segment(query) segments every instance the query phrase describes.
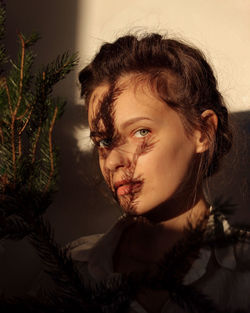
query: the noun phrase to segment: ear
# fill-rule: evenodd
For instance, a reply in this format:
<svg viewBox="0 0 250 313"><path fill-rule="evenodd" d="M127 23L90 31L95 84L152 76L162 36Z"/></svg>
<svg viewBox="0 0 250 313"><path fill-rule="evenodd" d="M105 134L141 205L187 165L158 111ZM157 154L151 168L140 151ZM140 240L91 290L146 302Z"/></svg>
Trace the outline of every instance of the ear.
<svg viewBox="0 0 250 313"><path fill-rule="evenodd" d="M205 130L196 130L194 136L195 136L196 144L196 153L202 153L208 150L211 141L215 136L217 128L218 122L218 118L217 116L213 110L205 110L201 115L201 117L204 121Z"/></svg>

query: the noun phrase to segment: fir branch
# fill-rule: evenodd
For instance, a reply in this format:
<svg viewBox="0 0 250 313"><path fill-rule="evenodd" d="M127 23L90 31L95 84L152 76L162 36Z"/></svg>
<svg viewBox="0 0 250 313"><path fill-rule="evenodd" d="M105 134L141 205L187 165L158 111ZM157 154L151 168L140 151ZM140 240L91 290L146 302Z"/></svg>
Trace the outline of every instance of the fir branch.
<svg viewBox="0 0 250 313"><path fill-rule="evenodd" d="M4 144L4 138L3 131L0 125L0 132L1 144Z"/></svg>
<svg viewBox="0 0 250 313"><path fill-rule="evenodd" d="M27 118L22 128L19 132L18 134L19 136L20 137L25 129L30 119L32 113L32 109L31 109ZM28 109L23 116L19 118L23 118L26 114L27 111L28 113Z"/></svg>
<svg viewBox="0 0 250 313"><path fill-rule="evenodd" d="M0 39L1 41L4 37L5 35L5 31L6 13L6 6L4 2L4 1L1 0L0 3ZM6 55L6 50L2 43L1 45L0 43L0 66L6 63L8 59ZM2 66L0 68L0 75L2 74L3 70Z"/></svg>
<svg viewBox="0 0 250 313"><path fill-rule="evenodd" d="M30 48L31 47L40 39L41 39L41 37L39 33L35 32L33 32L27 39L22 33L22 35L24 39L26 48Z"/></svg>
<svg viewBox="0 0 250 313"><path fill-rule="evenodd" d="M185 312L194 313L221 313L215 306L211 300L196 290L194 287L190 286L178 285L179 284L171 286L170 298L182 308Z"/></svg>
<svg viewBox="0 0 250 313"><path fill-rule="evenodd" d="M21 216L14 214L6 218L2 217L0 219L0 239L7 239L18 240L22 239L30 233L30 226Z"/></svg>
<svg viewBox="0 0 250 313"><path fill-rule="evenodd" d="M107 279L99 283L92 288L93 297L93 301L99 304L102 308L102 312L109 313L113 312L118 313L128 312L130 303L134 300L137 292L137 288L139 284L135 284L135 280L130 280L128 275L118 275L118 276Z"/></svg>
<svg viewBox="0 0 250 313"><path fill-rule="evenodd" d="M19 67L16 65L12 59L9 60L9 61L13 69L15 69L19 74L20 70ZM10 79L11 82L14 87L17 88L18 87L18 83L17 85L16 82L12 79Z"/></svg>
<svg viewBox="0 0 250 313"><path fill-rule="evenodd" d="M37 147L39 140L42 128L43 127L39 126L37 132L35 139L35 141L33 145L32 152L32 165L35 162L36 154Z"/></svg>
<svg viewBox="0 0 250 313"><path fill-rule="evenodd" d="M46 300L33 297L29 297L27 296L23 298L17 297L6 298L3 294L0 298L0 311L3 313L7 313L11 312L16 313L34 313L32 312L41 313L57 313L67 312L67 309L66 311L62 310L62 307L59 307L54 304L49 300L51 299L46 299Z"/></svg>
<svg viewBox="0 0 250 313"><path fill-rule="evenodd" d="M31 103L28 103L28 104L25 111L22 115L16 117L17 120L22 120L29 112L31 115L32 109L30 111L31 105Z"/></svg>
<svg viewBox="0 0 250 313"><path fill-rule="evenodd" d="M7 313L11 312L16 313L34 313L32 312L41 313L73 313L71 312L78 313L101 313L101 309L91 308L87 309L80 306L76 303L71 300L72 299L63 298L55 292L47 292L41 297L37 297L27 296L23 298L18 297L14 297L6 299L4 296L0 297L0 311L3 313Z"/></svg>
<svg viewBox="0 0 250 313"><path fill-rule="evenodd" d="M41 108L45 103L45 101L52 91L52 87L60 80L61 80L70 72L73 67L77 64L78 60L77 54L71 55L67 52L57 57L56 60L47 65L37 76L36 81L36 94L35 107L39 103Z"/></svg>
<svg viewBox="0 0 250 313"><path fill-rule="evenodd" d="M22 143L21 138L22 140L21 136L25 129L27 125L30 120L30 119L32 112L32 108L29 113L29 115L24 123L22 128L21 129L18 133L19 150L19 158L22 154Z"/></svg>
<svg viewBox="0 0 250 313"><path fill-rule="evenodd" d="M16 177L16 157L15 136L15 123L17 114L21 104L23 88L24 68L25 48L25 42L23 37L21 33L18 34L21 44L21 58L20 71L19 90L18 94L19 92L17 103L15 107L14 111L12 111L12 121L11 125L12 141L12 151L13 157L12 155L13 165L13 169L14 173L13 175L14 179L14 183L15 185ZM22 152L21 144L21 140L20 131L18 134L18 151L20 157Z"/></svg>
<svg viewBox="0 0 250 313"><path fill-rule="evenodd" d="M2 190L1 189L0 197L0 201L4 201L5 197L5 191L6 187L9 183L7 174L5 172L4 174L0 176L0 186Z"/></svg>
<svg viewBox="0 0 250 313"><path fill-rule="evenodd" d="M5 33L5 29L4 25L5 27L6 17L6 6L3 0L1 0L0 3L0 39L1 41L4 37Z"/></svg>
<svg viewBox="0 0 250 313"><path fill-rule="evenodd" d="M52 137L52 133L54 126L58 111L58 107L56 105L54 112L52 120L49 131L49 142L50 160L50 173L48 182L45 188L45 192L47 192L48 189L54 173L54 159L53 154Z"/></svg>
<svg viewBox="0 0 250 313"><path fill-rule="evenodd" d="M22 97L23 84L24 72L24 67L25 49L25 42L23 37L21 33L18 34L21 44L21 56L20 73L19 90L19 94L17 102L15 109L13 113L14 119L15 119L21 103Z"/></svg>
<svg viewBox="0 0 250 313"><path fill-rule="evenodd" d="M13 183L15 187L16 177L16 154L15 137L15 120L14 115L12 115L11 130L11 140L12 154L12 158L13 174Z"/></svg>
<svg viewBox="0 0 250 313"><path fill-rule="evenodd" d="M11 101L10 94L6 78L1 79L3 80L3 84L7 95L8 101L9 109L11 113L12 114L13 114L13 110Z"/></svg>
<svg viewBox="0 0 250 313"><path fill-rule="evenodd" d="M91 290L86 288L77 270L74 265L72 259L68 255L67 249L62 249L55 243L51 229L49 224L45 222L43 218L38 218L32 232L29 237L31 243L37 250L45 266L45 270L50 276L56 284L61 294L62 298L70 299L87 311L91 308L95 312L100 312L100 311L93 301Z"/></svg>
<svg viewBox="0 0 250 313"><path fill-rule="evenodd" d="M22 139L20 135L19 134L18 132L18 152L19 158L21 156L22 152Z"/></svg>

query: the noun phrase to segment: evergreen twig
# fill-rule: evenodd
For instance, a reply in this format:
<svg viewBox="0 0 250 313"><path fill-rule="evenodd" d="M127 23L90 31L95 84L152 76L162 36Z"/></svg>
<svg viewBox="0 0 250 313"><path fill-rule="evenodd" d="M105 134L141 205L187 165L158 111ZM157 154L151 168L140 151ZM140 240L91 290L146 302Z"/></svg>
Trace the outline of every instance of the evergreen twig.
<svg viewBox="0 0 250 313"><path fill-rule="evenodd" d="M57 291L61 294L62 299L66 299L68 301L69 299L86 311L91 309L94 312L100 312L100 308L92 301L92 296L91 289L86 288L80 275L68 253L67 249L60 248L54 240L49 223L45 222L43 218L39 218L37 221L33 230L29 237L32 244L38 252L45 266L45 272L47 272L55 283L57 287Z"/></svg>
<svg viewBox="0 0 250 313"><path fill-rule="evenodd" d="M55 122L58 112L58 107L55 107L54 113L53 116L49 130L49 144L50 162L50 173L48 182L45 188L45 191L46 193L50 185L51 179L53 178L54 170L54 161L53 154L52 137L52 133L54 126Z"/></svg>

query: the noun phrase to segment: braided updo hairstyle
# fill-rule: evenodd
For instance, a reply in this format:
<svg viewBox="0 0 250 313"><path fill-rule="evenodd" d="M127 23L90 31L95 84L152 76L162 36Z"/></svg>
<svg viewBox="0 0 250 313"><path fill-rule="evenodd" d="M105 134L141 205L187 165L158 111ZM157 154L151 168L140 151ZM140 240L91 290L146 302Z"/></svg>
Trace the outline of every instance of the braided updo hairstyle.
<svg viewBox="0 0 250 313"><path fill-rule="evenodd" d="M188 135L191 135L194 129L199 129L208 137L210 145L207 151L202 154L201 177L204 178L212 175L217 171L220 159L230 150L232 143L232 134L229 127L228 120L228 113L223 98L217 88L217 82L212 70L201 51L181 41L168 38L158 34L146 34L142 37L131 35L121 37L113 43L105 43L89 65L82 70L79 75L79 79L81 86L81 94L84 99L87 106L91 95L94 89L102 84L115 84L122 75L133 74L145 77L158 97L179 114ZM201 115L204 110L213 110L218 118L218 123L216 134L212 137L207 124Z"/></svg>

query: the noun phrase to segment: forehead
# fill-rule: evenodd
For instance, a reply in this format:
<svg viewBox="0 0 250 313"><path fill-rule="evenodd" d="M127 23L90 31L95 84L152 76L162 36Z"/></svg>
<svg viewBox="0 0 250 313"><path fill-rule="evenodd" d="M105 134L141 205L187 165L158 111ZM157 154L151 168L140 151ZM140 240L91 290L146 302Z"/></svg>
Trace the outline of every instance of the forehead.
<svg viewBox="0 0 250 313"><path fill-rule="evenodd" d="M102 107L105 98L110 92L110 86L106 84L97 87L93 92L90 98L88 115L90 128L92 126L93 122L99 114L100 123L99 126L103 125L101 119L107 119L107 112L111 112L114 113L114 122L115 126L119 126L122 122L128 118L135 118L142 115L153 117L157 115L158 116L165 112L168 108L167 104L162 102L153 90L148 82L145 78L134 75L126 75L117 82L114 94L117 95L112 98L113 102L106 101L104 107ZM100 110L103 113L100 115ZM111 106L113 110L110 110Z"/></svg>

